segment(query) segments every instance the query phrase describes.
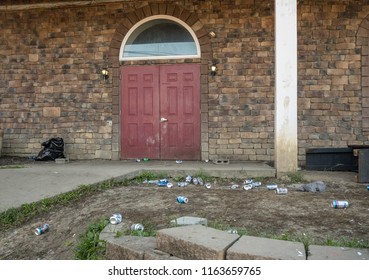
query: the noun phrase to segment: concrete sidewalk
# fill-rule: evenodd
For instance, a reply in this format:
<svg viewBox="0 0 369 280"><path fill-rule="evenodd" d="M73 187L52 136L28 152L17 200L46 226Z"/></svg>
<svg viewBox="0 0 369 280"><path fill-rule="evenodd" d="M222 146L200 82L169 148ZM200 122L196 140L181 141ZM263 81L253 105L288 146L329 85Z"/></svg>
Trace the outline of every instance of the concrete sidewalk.
<svg viewBox="0 0 369 280"><path fill-rule="evenodd" d="M145 171L158 172L169 174L173 176L182 175L193 175L202 172L207 175L212 176L231 178L264 177L275 177L275 169L264 163L260 162L241 162L225 164L215 164L211 162L193 162L185 161L179 165L174 161L150 161L146 162L126 161L94 160L85 160L81 161L73 161L63 164L58 164L52 161L48 162L31 162L25 165L25 168L4 169L0 169L0 212L1 212L13 207L18 207L25 203L29 203L38 201L44 198L51 197L74 189L83 184L91 184L114 178L132 178Z"/></svg>

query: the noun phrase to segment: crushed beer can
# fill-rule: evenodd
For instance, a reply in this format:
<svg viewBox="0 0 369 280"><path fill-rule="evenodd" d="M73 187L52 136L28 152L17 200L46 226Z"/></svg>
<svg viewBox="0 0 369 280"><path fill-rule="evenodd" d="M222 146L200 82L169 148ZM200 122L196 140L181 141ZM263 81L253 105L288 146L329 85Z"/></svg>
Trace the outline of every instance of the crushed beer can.
<svg viewBox="0 0 369 280"><path fill-rule="evenodd" d="M120 213L117 213L113 214L110 218L110 223L114 225L118 224L122 222L122 215Z"/></svg>
<svg viewBox="0 0 369 280"><path fill-rule="evenodd" d="M229 229L227 232L231 234L238 234L238 233L237 229Z"/></svg>
<svg viewBox="0 0 369 280"><path fill-rule="evenodd" d="M173 186L174 185L170 182L169 182L166 184L167 188L172 188Z"/></svg>
<svg viewBox="0 0 369 280"><path fill-rule="evenodd" d="M255 181L256 182L252 182L251 184L253 187L257 187L261 186L261 182Z"/></svg>
<svg viewBox="0 0 369 280"><path fill-rule="evenodd" d="M203 185L204 183L202 178L200 177L197 178L198 184Z"/></svg>
<svg viewBox="0 0 369 280"><path fill-rule="evenodd" d="M252 178L249 178L245 180L244 183L245 185L250 184L254 182Z"/></svg>
<svg viewBox="0 0 369 280"><path fill-rule="evenodd" d="M248 185L244 185L243 188L243 189L247 191L247 190L251 190L253 188L252 184L246 184Z"/></svg>
<svg viewBox="0 0 369 280"><path fill-rule="evenodd" d="M189 175L185 177L187 178L184 180L188 183L191 183L192 179L193 178Z"/></svg>
<svg viewBox="0 0 369 280"><path fill-rule="evenodd" d="M212 187L210 183L206 183L205 186L205 188L210 189Z"/></svg>
<svg viewBox="0 0 369 280"><path fill-rule="evenodd" d="M160 179L157 183L158 186L167 186L168 180L169 179Z"/></svg>
<svg viewBox="0 0 369 280"><path fill-rule="evenodd" d="M130 231L135 231L139 230L137 231L142 231L144 230L144 226L142 224L138 223L134 224L132 224L130 229L132 230Z"/></svg>
<svg viewBox="0 0 369 280"><path fill-rule="evenodd" d="M239 185L235 184L234 183L231 187L231 189L235 189L239 188Z"/></svg>
<svg viewBox="0 0 369 280"><path fill-rule="evenodd" d="M270 190L275 190L279 187L278 186L277 184L270 184L266 185L267 189Z"/></svg>
<svg viewBox="0 0 369 280"><path fill-rule="evenodd" d="M184 187L188 186L189 183L187 182L178 182L178 187Z"/></svg>
<svg viewBox="0 0 369 280"><path fill-rule="evenodd" d="M47 231L48 229L49 231L49 226L48 224L44 224L43 226L38 227L35 229L35 233L36 235L40 235Z"/></svg>
<svg viewBox="0 0 369 280"><path fill-rule="evenodd" d="M331 204L331 207L334 208L347 208L349 205L350 204L346 201L333 200Z"/></svg>
<svg viewBox="0 0 369 280"><path fill-rule="evenodd" d="M159 180L144 180L143 183L148 184L158 184L159 182Z"/></svg>
<svg viewBox="0 0 369 280"><path fill-rule="evenodd" d="M192 181L194 185L198 185L198 178L193 178Z"/></svg>
<svg viewBox="0 0 369 280"><path fill-rule="evenodd" d="M184 203L188 203L188 201L189 201L187 197L183 196L178 196L177 198L177 202L182 203L180 204Z"/></svg>
<svg viewBox="0 0 369 280"><path fill-rule="evenodd" d="M287 194L288 193L288 189L286 188L277 188L275 191L276 194L280 195Z"/></svg>

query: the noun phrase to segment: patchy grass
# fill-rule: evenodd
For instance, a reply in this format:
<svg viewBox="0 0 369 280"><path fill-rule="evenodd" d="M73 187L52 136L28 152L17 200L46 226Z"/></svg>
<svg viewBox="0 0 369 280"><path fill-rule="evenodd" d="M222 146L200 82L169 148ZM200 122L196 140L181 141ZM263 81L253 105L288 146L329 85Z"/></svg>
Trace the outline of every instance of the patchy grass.
<svg viewBox="0 0 369 280"><path fill-rule="evenodd" d="M23 223L31 218L43 213L47 212L57 206L62 205L60 206L66 205L72 202L75 202L82 198L94 193L98 193L109 189L121 186L127 186L131 184L131 180L107 180L100 183L88 185L80 185L77 189L55 196L48 198L43 199L37 202L30 203L24 204L17 208L11 208L1 213L0 214L0 231L10 228L10 227L19 225Z"/></svg>
<svg viewBox="0 0 369 280"><path fill-rule="evenodd" d="M74 249L75 259L80 260L99 260L104 259L106 248L106 242L98 238L101 232L109 222L107 219L100 219L89 226L85 233L80 236L79 242Z"/></svg>

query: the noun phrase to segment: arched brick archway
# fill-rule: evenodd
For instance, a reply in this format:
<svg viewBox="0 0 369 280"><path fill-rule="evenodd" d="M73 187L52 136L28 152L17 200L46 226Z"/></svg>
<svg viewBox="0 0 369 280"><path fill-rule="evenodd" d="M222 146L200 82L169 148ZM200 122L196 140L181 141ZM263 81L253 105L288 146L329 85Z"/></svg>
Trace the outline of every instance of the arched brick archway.
<svg viewBox="0 0 369 280"><path fill-rule="evenodd" d="M127 14L117 28L110 45L109 54L109 66L112 72L112 98L113 102L112 106L113 122L112 149L112 159L118 160L120 156L120 66L125 65L165 64L180 63L199 63L201 66L200 92L201 96L201 103L200 107L201 113L201 157L203 160L208 159L208 92L208 88L209 68L213 59L211 44L209 34L199 19L197 15L177 5L167 4L150 4L137 9ZM146 17L165 15L175 17L186 23L194 32L200 44L201 52L201 58L172 60L128 61L119 62L119 53L122 42L125 36L134 25Z"/></svg>
<svg viewBox="0 0 369 280"><path fill-rule="evenodd" d="M361 80L362 86L361 84L362 94L362 133L365 135L369 135L369 14L361 23L358 30L356 37L356 42L358 47L361 47Z"/></svg>

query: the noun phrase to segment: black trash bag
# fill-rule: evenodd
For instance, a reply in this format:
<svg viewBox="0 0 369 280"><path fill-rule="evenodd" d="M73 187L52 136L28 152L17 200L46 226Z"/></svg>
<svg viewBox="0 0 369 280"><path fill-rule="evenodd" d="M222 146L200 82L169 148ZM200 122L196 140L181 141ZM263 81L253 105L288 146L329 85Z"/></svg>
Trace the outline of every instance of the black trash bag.
<svg viewBox="0 0 369 280"><path fill-rule="evenodd" d="M43 161L54 160L58 158L65 158L64 153L63 155L64 149L64 142L62 138L58 137L56 138L52 138L46 141L41 144L44 148L40 151L38 155L35 159L37 161Z"/></svg>

